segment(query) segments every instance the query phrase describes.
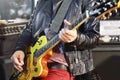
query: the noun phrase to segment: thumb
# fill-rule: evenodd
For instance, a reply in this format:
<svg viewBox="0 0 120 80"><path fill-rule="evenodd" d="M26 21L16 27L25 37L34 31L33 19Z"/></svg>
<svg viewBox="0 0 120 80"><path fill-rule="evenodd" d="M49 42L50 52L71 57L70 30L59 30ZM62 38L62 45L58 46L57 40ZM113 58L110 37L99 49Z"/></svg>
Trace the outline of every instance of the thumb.
<svg viewBox="0 0 120 80"><path fill-rule="evenodd" d="M20 58L20 61L21 65L24 65L24 56L21 55L19 58Z"/></svg>
<svg viewBox="0 0 120 80"><path fill-rule="evenodd" d="M64 20L64 22L67 28L69 29L69 26L72 24L66 20Z"/></svg>

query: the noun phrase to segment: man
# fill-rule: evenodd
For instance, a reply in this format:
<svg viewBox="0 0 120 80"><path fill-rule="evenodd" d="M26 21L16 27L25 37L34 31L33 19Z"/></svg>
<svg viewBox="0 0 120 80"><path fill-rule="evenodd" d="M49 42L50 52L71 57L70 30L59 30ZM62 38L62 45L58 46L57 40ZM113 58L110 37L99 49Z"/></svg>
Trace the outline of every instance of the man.
<svg viewBox="0 0 120 80"><path fill-rule="evenodd" d="M70 25L74 24L76 20L78 20L80 17L82 20L83 16L83 13L88 9L89 9L95 4L95 0L73 0L69 8L66 16L64 20L58 35L59 35L59 37L62 41L61 43L53 48L53 54L49 61L48 62L49 73L48 73L47 77L39 79L42 80L86 80L100 80L95 77L94 79L92 75L92 70L94 69L92 57L91 49L95 47L97 44L97 40L99 36L99 20L92 18L88 20L77 30L74 29L74 30L69 29ZM55 0L39 0L37 4L36 9L32 18L30 22L23 32L20 36L19 41L17 42L15 51L11 58L13 62L15 68L20 71L23 71L24 60L25 54L26 51L29 46L34 44L39 36L41 36L41 33L38 34L37 32L43 32L40 30L44 29L44 31L43 31L48 38L48 39L52 39L48 37L53 34L51 34L50 29L52 22L62 2L62 0L58 0L56 4L54 1Z"/></svg>

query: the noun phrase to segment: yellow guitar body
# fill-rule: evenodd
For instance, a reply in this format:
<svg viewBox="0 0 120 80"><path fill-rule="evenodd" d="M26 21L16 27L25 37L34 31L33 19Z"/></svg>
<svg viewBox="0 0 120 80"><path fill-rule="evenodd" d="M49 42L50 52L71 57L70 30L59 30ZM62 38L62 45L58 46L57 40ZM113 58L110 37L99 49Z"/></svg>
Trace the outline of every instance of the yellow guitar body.
<svg viewBox="0 0 120 80"><path fill-rule="evenodd" d="M48 71L47 62L52 55L52 50L49 51L42 54L41 55L40 57L36 58L34 57L34 53L41 48L46 44L47 44L47 40L46 36L41 36L38 40L33 47L30 47L30 52L31 53L27 54L27 65L26 70L19 75L17 79L14 80L34 80L33 77L46 77L48 73Z"/></svg>

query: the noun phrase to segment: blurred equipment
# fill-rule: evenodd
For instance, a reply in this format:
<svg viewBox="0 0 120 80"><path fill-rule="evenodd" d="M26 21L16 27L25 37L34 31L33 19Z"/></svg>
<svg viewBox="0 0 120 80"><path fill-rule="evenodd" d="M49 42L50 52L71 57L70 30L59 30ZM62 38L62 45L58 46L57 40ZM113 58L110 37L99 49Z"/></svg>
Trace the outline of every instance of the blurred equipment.
<svg viewBox="0 0 120 80"><path fill-rule="evenodd" d="M8 23L6 20L0 20L0 26L5 25L9 24Z"/></svg>
<svg viewBox="0 0 120 80"><path fill-rule="evenodd" d="M5 25L1 25L0 28L0 73L1 77L0 75L0 80L9 80L10 75L11 77L13 65L11 60L10 58L14 51L15 46L19 36L23 30L26 26L27 22L28 24L27 20L25 23L25 21L23 22L19 22L15 21L17 22L14 21L14 23L9 23Z"/></svg>
<svg viewBox="0 0 120 80"><path fill-rule="evenodd" d="M13 65L10 59L10 58L14 51L15 46L19 36L23 30L26 26L26 25L28 22L32 13L34 6L34 0L0 0L0 73L1 77L0 75L0 80L9 80L10 75L11 77Z"/></svg>
<svg viewBox="0 0 120 80"><path fill-rule="evenodd" d="M22 22L18 21L20 22L9 23L2 25L4 24L1 24L0 29L0 37L11 35L18 34L20 34L25 27L28 21L29 20L24 20L24 22ZM23 19L21 20L23 21Z"/></svg>
<svg viewBox="0 0 120 80"><path fill-rule="evenodd" d="M17 40L19 36L20 33L21 35L21 33L26 26L27 22L23 22L19 23L11 23L6 25L0 26L0 56L4 55L8 55L12 54L13 51Z"/></svg>
<svg viewBox="0 0 120 80"><path fill-rule="evenodd" d="M30 0L0 0L0 19L5 20L19 18L29 18L32 12L33 3L32 2L34 1Z"/></svg>
<svg viewBox="0 0 120 80"><path fill-rule="evenodd" d="M0 56L0 73L1 77L0 75L0 80L9 80L10 75L11 77L12 67L13 67L12 62L10 58L10 54L8 57L8 55L6 56Z"/></svg>
<svg viewBox="0 0 120 80"><path fill-rule="evenodd" d="M100 80L120 80L120 74L119 76L120 72L120 42L119 44L117 43L103 43L98 46L100 47L95 48L93 51L93 58L96 69L96 72L100 74L98 75L100 75L102 79Z"/></svg>
<svg viewBox="0 0 120 80"><path fill-rule="evenodd" d="M99 46L97 48L93 49L93 57L96 68L96 70L100 75L102 78L102 80L120 80L120 75L119 77L120 71L120 20L108 20L104 21L101 21L100 24L100 33L101 35L99 39Z"/></svg>
<svg viewBox="0 0 120 80"><path fill-rule="evenodd" d="M116 43L120 43L120 20L107 20L103 21L100 21L100 33L101 37L99 38L100 42L98 43L113 43L111 44Z"/></svg>

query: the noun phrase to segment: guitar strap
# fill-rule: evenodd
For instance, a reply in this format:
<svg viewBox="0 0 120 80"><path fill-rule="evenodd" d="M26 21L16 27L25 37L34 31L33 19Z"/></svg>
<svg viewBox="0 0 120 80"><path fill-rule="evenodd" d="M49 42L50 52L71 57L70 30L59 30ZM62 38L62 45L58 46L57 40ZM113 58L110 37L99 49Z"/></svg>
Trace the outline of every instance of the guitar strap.
<svg viewBox="0 0 120 80"><path fill-rule="evenodd" d="M47 36L48 38L49 39L53 37L53 35L54 37L56 33L57 34L61 26L67 12L70 5L72 1L73 0L63 0L63 1L60 8L59 9L54 19L53 23L52 23L49 31Z"/></svg>

